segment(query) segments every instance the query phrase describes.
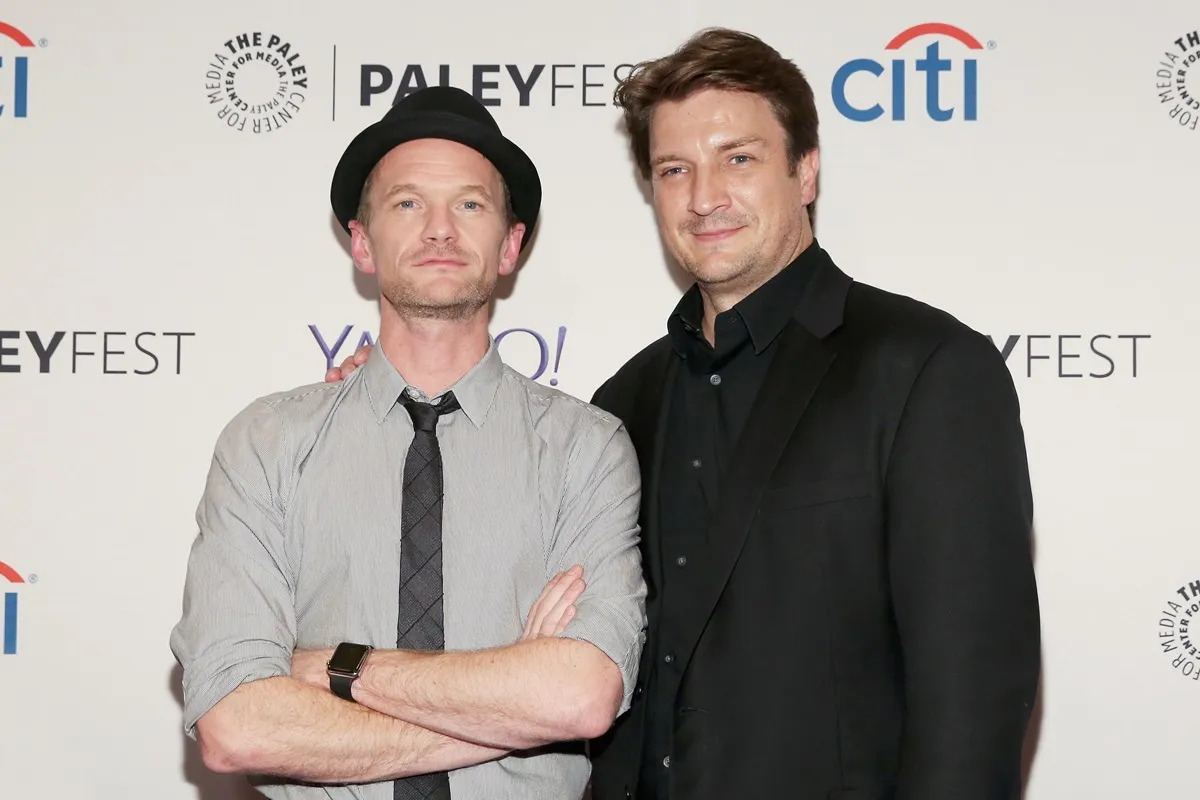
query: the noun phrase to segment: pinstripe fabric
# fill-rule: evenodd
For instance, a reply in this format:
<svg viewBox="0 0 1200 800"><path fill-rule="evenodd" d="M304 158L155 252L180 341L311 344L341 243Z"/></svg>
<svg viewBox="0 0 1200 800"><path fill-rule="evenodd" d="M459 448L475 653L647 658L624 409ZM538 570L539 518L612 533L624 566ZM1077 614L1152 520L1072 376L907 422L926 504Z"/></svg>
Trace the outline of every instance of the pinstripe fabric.
<svg viewBox="0 0 1200 800"><path fill-rule="evenodd" d="M314 385L258 399L235 417L220 434L196 518L199 529L188 563L183 615L171 634L171 648L184 668L184 725L191 736L197 719L242 682L288 674L292 650L331 647L340 641L356 641L387 649L395 646L400 555L401 475L413 431L408 413L395 400L409 387L377 346L365 366L340 383ZM451 388L463 409L439 420L437 433L444 464L443 544L445 648L451 650L503 646L519 639L525 616L551 575L576 563L583 564L588 586L564 635L593 643L616 661L626 682L622 712L628 708L644 636L645 591L637 547L638 465L627 433L616 419L591 405L531 381L503 364L493 343L479 364ZM453 771L449 776L455 800L514 798L544 800L581 797L590 771L579 747L570 746ZM271 798L351 798L389 800L391 782L360 786L330 787L260 784L259 791Z"/></svg>

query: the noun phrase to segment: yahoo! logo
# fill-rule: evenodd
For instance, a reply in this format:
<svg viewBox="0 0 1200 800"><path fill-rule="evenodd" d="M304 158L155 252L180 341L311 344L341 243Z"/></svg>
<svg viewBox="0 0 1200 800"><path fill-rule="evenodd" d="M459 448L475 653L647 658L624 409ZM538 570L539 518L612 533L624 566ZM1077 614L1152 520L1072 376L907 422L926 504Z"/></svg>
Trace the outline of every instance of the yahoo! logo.
<svg viewBox="0 0 1200 800"><path fill-rule="evenodd" d="M551 338L532 328L509 328L494 335L496 344L507 363L533 380L538 380L550 372L549 385L558 386L558 376L567 330L566 326L560 326ZM335 335L324 335L317 325L311 324L307 327L323 353L326 363L326 370L331 369L363 345L374 345L374 337L370 331L361 328L355 336L355 325L346 325Z"/></svg>
<svg viewBox="0 0 1200 800"><path fill-rule="evenodd" d="M879 101L865 108L852 104L847 95L847 85L852 77L860 73L868 73L876 78L881 77L888 68L873 58L856 58L842 65L835 74L832 83L832 97L835 107L841 115L853 121L870 122L885 115L885 107ZM925 74L926 115L935 122L952 121L956 110L953 106L942 108L941 74L955 72L955 62L942 56L940 48L944 39L936 38L925 47L925 57L916 59L912 65L916 72ZM972 52L985 49L977 38L958 27L943 23L923 23L909 28L896 35L884 48L889 51L897 51L913 40L926 36L944 37L959 42ZM961 63L963 93L960 119L976 122L978 116L978 65L975 58L964 58ZM891 120L905 121L907 106L907 59L895 58L890 61L891 95ZM988 42L988 50L995 47L994 42Z"/></svg>

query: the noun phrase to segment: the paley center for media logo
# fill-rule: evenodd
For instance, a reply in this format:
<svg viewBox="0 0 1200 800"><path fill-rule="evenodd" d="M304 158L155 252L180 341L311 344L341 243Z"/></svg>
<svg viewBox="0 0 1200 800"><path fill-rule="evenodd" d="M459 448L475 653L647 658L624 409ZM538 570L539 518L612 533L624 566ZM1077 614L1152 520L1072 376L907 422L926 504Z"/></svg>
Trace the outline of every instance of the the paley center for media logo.
<svg viewBox="0 0 1200 800"><path fill-rule="evenodd" d="M37 42L23 30L0 19L0 125L8 121L28 118L31 113L30 95L32 54L40 47L47 47L48 41L40 38Z"/></svg>
<svg viewBox="0 0 1200 800"><path fill-rule="evenodd" d="M1200 683L1200 610L1200 580L1194 580L1177 587L1160 612L1158 627L1158 640L1163 655L1170 659L1170 664L1182 677Z"/></svg>
<svg viewBox="0 0 1200 800"><path fill-rule="evenodd" d="M1195 132L1200 124L1200 30L1193 30L1176 37L1164 52L1158 66L1156 88L1160 103L1168 117L1180 127Z"/></svg>
<svg viewBox="0 0 1200 800"><path fill-rule="evenodd" d="M833 77L831 89L834 106L843 117L858 122L870 122L884 118L898 122L919 118L940 122L964 121L971 122L979 119L979 53L996 48L994 42L983 43L975 36L962 28L947 23L929 22L910 27L896 34L882 49L888 54L886 64L875 58L865 56L852 59L841 65ZM924 107L919 102L923 93Z"/></svg>
<svg viewBox="0 0 1200 800"><path fill-rule="evenodd" d="M276 131L292 122L301 111L307 98L309 89L309 72L298 45L281 34L273 31L245 31L231 36L216 49L208 63L203 86L214 115L226 128L238 132L261 134Z"/></svg>
<svg viewBox="0 0 1200 800"><path fill-rule="evenodd" d="M16 655L18 651L19 635L21 586L38 582L35 573L23 577L16 569L0 561L0 589L3 595L0 605L0 655Z"/></svg>

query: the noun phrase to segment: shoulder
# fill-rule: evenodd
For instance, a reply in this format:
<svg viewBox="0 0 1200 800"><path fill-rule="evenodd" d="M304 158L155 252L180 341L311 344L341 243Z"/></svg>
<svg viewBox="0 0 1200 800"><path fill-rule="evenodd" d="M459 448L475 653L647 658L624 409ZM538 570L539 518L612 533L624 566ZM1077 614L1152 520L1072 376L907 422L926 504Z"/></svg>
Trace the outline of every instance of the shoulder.
<svg viewBox="0 0 1200 800"><path fill-rule="evenodd" d="M617 409L628 405L644 377L644 370L672 349L669 336L665 335L648 345L629 359L606 381L594 393L591 401L617 413L622 413Z"/></svg>
<svg viewBox="0 0 1200 800"><path fill-rule="evenodd" d="M963 359L990 364L1005 369L1003 357L988 336L974 329L947 311L917 299L856 281L851 286L846 299L845 317L840 337L848 343L885 358L919 368L936 354L939 359Z"/></svg>
<svg viewBox="0 0 1200 800"><path fill-rule="evenodd" d="M568 453L568 461L595 461L608 452L620 458L634 458L632 444L621 420L605 409L553 387L542 385L506 366L501 380L526 406L532 427L549 447Z"/></svg>
<svg viewBox="0 0 1200 800"><path fill-rule="evenodd" d="M335 384L309 384L260 396L249 402L227 421L218 435L214 450L214 458L225 466L243 475L262 474L279 478L296 462L299 452L310 446L322 423L336 406L339 399L350 389L351 379Z"/></svg>

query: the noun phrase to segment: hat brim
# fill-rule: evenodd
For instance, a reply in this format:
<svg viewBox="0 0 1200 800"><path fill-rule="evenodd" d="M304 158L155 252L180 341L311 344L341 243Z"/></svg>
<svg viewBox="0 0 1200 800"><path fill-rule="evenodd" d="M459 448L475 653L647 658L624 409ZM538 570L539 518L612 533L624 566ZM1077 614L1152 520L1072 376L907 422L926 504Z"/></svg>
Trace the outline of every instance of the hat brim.
<svg viewBox="0 0 1200 800"><path fill-rule="evenodd" d="M460 143L477 151L491 162L503 178L508 189L515 217L526 226L520 247L523 251L531 236L539 214L542 189L537 169L526 153L496 130L457 115L430 110L415 117L391 120L383 119L362 131L345 150L335 170L331 187L331 203L336 217L345 231L350 232L350 223L356 217L363 187L372 170L396 146L419 139L443 139Z"/></svg>

